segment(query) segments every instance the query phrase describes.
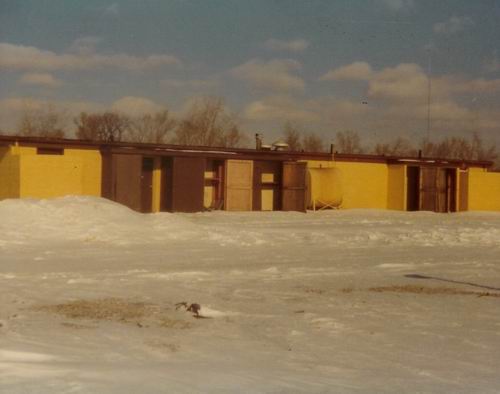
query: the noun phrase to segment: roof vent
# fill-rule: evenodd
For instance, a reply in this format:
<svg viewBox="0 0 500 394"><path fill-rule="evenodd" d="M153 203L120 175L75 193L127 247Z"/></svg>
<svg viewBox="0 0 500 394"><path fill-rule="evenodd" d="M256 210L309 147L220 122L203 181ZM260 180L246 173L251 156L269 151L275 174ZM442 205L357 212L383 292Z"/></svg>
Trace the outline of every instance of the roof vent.
<svg viewBox="0 0 500 394"><path fill-rule="evenodd" d="M285 151L289 149L289 145L286 142L282 141L275 141L272 146L274 150L279 151Z"/></svg>

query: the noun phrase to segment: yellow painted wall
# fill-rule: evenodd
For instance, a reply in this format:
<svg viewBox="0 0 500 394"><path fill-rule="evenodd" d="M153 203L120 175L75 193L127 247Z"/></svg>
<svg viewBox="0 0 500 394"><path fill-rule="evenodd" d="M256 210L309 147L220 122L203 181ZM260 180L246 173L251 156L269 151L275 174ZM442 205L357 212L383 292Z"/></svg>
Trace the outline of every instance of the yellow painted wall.
<svg viewBox="0 0 500 394"><path fill-rule="evenodd" d="M101 196L101 166L102 162L100 152L96 150L78 149L65 149L64 155L36 155L36 148L26 147L19 147L21 180L20 185L20 197L48 198L69 195L84 195Z"/></svg>
<svg viewBox="0 0 500 394"><path fill-rule="evenodd" d="M11 198L18 198L20 195L19 191L20 179L20 173L19 156L12 153L12 149L8 147L2 147L0 150L0 199Z"/></svg>
<svg viewBox="0 0 500 394"><path fill-rule="evenodd" d="M388 181L387 204L387 208L395 210L406 210L406 194L407 188L406 165L388 165Z"/></svg>
<svg viewBox="0 0 500 394"><path fill-rule="evenodd" d="M98 150L82 149L65 149L64 155L67 157L77 157L82 159L82 168L83 172L82 181L82 195L101 196L102 163L102 158L101 154Z"/></svg>
<svg viewBox="0 0 500 394"><path fill-rule="evenodd" d="M481 169L469 169L469 188L468 193L469 197L468 206L468 210L479 210L500 211L500 173L487 172Z"/></svg>
<svg viewBox="0 0 500 394"><path fill-rule="evenodd" d="M383 209L387 208L387 196L388 168L387 164L371 163L341 162L336 162L336 166L340 171L343 188L343 199L342 208L372 208Z"/></svg>
<svg viewBox="0 0 500 394"><path fill-rule="evenodd" d="M342 190L342 208L367 208L386 209L388 202L388 166L384 163L337 162L317 161L307 161L309 168L317 168L320 166L323 168L333 168L338 170L338 177Z"/></svg>
<svg viewBox="0 0 500 394"><path fill-rule="evenodd" d="M154 161L153 171L152 188L152 212L160 212L161 206L161 190L162 186L161 182L162 176L162 167L161 158L155 158Z"/></svg>

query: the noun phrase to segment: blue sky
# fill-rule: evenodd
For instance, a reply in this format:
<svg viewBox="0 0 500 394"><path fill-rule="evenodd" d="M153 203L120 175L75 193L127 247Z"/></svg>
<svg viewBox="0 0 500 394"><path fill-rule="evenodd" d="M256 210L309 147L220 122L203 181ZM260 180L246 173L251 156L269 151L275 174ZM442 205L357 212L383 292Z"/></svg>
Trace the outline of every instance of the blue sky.
<svg viewBox="0 0 500 394"><path fill-rule="evenodd" d="M71 117L81 111L102 111L110 109L135 115L167 108L179 116L199 97L213 95L223 97L228 109L248 133L261 132L269 139L278 138L284 122L290 121L306 131L314 131L328 140L339 130L357 130L368 143L403 135L416 141L427 133L428 76L431 75L431 135L436 137L450 135L469 136L474 130L500 144L500 0L442 0L438 2L429 0L231 1L95 1L59 0L11 1L0 0L0 128L14 132L19 114L32 109L55 108L65 114L71 128Z"/></svg>

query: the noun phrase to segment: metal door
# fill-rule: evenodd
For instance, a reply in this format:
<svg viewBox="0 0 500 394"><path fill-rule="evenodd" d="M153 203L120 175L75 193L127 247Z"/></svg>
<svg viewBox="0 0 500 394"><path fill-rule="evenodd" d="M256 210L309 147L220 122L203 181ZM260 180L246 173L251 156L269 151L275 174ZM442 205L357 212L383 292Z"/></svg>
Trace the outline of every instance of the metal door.
<svg viewBox="0 0 500 394"><path fill-rule="evenodd" d="M306 163L290 162L283 162L282 181L282 211L297 211L306 212Z"/></svg>
<svg viewBox="0 0 500 394"><path fill-rule="evenodd" d="M171 193L171 211L178 212L198 212L203 210L204 194L204 182L205 158L179 157L174 157L172 161L171 180L170 184L171 190L168 192Z"/></svg>

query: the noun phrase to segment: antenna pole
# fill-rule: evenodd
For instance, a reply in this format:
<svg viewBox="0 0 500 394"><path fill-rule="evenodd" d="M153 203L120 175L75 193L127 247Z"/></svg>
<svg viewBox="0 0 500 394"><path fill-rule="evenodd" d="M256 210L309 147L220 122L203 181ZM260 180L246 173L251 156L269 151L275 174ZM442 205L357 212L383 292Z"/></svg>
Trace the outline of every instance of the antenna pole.
<svg viewBox="0 0 500 394"><path fill-rule="evenodd" d="M427 73L428 75L428 87L427 108L427 140L431 139L430 138L431 122L431 87L432 89L431 82L432 65L431 62L431 52L429 48L428 57L428 69Z"/></svg>

